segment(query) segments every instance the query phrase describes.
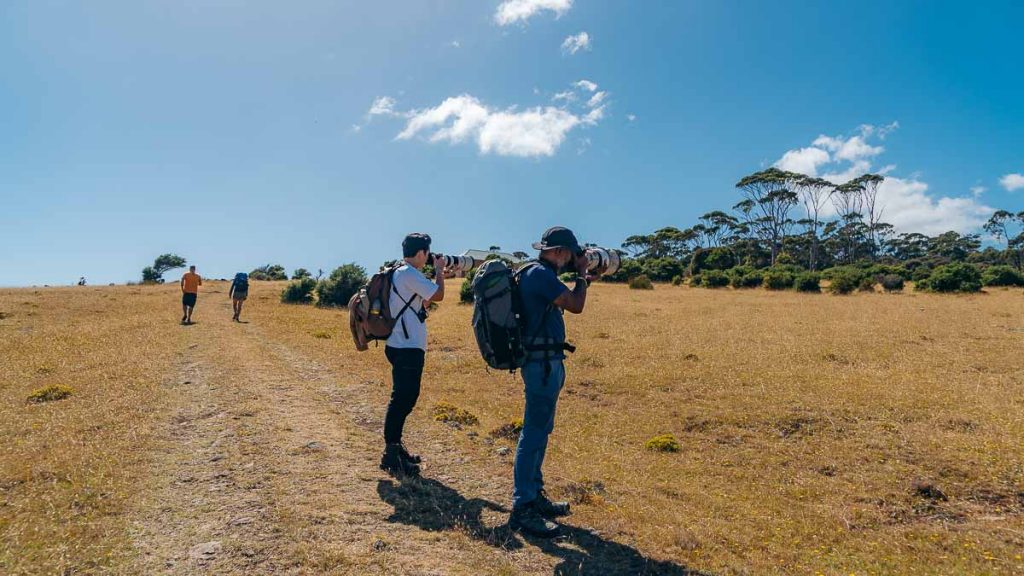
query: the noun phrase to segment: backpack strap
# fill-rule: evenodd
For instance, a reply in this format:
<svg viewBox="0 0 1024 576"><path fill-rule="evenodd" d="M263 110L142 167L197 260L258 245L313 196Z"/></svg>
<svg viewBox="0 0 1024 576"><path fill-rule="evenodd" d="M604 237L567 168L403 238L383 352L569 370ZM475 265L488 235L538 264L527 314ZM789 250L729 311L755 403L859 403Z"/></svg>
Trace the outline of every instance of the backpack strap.
<svg viewBox="0 0 1024 576"><path fill-rule="evenodd" d="M393 280L394 274L397 270L397 268L393 268L389 273L390 284L392 289L394 292L404 304L404 305L395 317L398 319L402 326L403 332L406 339L410 338L404 319L404 314L411 306L415 298L415 294L412 299L406 301L404 297L399 292Z"/></svg>

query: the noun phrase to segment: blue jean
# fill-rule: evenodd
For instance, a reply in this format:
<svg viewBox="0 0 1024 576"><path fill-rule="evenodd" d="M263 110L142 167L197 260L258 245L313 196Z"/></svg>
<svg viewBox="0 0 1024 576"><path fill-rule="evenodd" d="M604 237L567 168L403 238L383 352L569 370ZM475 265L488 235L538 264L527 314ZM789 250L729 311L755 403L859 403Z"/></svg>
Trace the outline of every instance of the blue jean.
<svg viewBox="0 0 1024 576"><path fill-rule="evenodd" d="M544 486L542 467L550 434L553 430L557 401L565 380L565 371L562 360L549 360L550 371L546 374L544 361L532 361L523 366L521 372L525 386L525 408L522 431L517 446L514 467L513 509L518 508L533 501Z"/></svg>

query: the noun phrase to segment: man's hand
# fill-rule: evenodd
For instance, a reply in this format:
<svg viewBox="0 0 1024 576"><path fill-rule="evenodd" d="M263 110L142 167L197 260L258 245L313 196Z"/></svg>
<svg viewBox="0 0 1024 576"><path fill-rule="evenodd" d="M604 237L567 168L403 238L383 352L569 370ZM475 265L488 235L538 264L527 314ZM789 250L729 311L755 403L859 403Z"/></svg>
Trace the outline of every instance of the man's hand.
<svg viewBox="0 0 1024 576"><path fill-rule="evenodd" d="M444 260L441 254L436 254L433 258L432 264L436 274L443 274L444 268Z"/></svg>

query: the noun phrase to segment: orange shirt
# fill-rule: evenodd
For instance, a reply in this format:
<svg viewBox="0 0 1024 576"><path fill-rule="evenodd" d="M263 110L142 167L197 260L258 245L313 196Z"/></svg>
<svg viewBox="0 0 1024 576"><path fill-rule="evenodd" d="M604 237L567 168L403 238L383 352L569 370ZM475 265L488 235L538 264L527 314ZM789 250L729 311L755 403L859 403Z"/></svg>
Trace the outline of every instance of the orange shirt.
<svg viewBox="0 0 1024 576"><path fill-rule="evenodd" d="M202 280L199 275L191 272L187 272L182 276L183 288L184 293L198 293L199 286L202 285Z"/></svg>

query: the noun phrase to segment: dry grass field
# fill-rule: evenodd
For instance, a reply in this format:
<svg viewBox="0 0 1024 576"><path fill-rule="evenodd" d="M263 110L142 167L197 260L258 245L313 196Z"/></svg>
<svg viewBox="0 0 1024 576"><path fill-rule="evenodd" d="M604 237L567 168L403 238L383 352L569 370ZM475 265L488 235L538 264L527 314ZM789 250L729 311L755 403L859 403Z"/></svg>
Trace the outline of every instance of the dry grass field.
<svg viewBox="0 0 1024 576"><path fill-rule="evenodd" d="M349 341L345 311L279 304L280 283L254 283L241 324L231 323L225 283L207 283L191 326L181 326L177 286L26 289L0 290L0 574L688 574L1023 574L1024 557L1024 294L1000 289L973 296L859 294L847 297L658 286L653 292L597 284L584 314L567 318L569 334L580 350L571 357L546 467L550 492L575 502L564 539L546 542L508 533L513 440L493 432L521 417L521 380L484 369L468 327L471 308L446 301L433 315L423 394L407 428L407 444L426 458L423 479L396 483L376 469L389 379L382 348L357 354ZM463 425L434 421L431 409L442 401L471 412L480 422ZM52 384L71 387L70 397L44 402L28 401L32 392ZM671 433L681 444L678 453L644 449L648 439Z"/></svg>

